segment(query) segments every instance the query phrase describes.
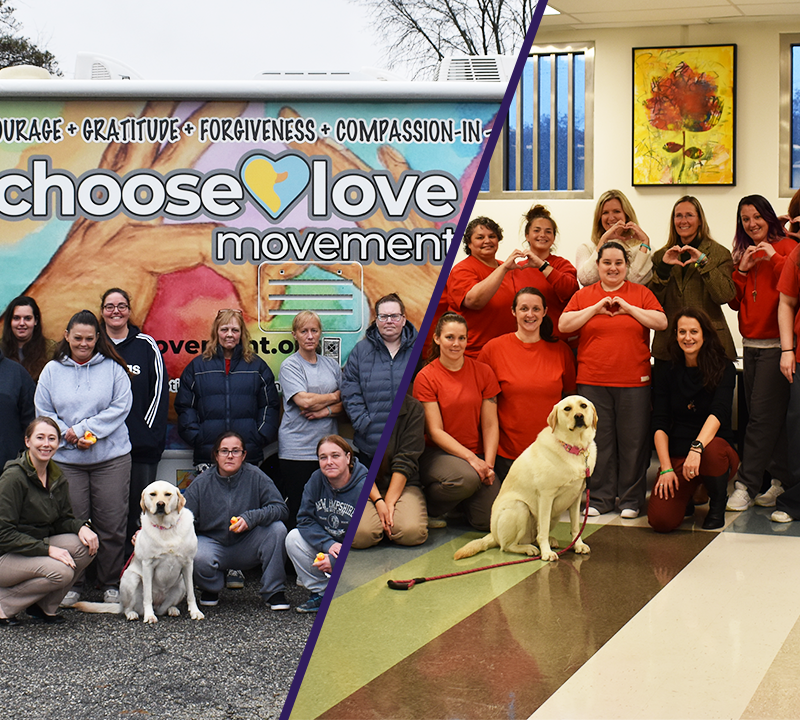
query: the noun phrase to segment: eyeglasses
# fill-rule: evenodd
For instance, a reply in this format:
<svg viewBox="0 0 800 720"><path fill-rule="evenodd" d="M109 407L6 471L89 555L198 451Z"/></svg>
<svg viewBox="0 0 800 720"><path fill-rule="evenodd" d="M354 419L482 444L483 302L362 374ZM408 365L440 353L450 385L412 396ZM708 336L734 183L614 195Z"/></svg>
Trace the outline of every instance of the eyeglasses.
<svg viewBox="0 0 800 720"><path fill-rule="evenodd" d="M689 220L694 219L698 217L698 215L690 212L688 212L684 214L676 214L675 217L676 220L685 219Z"/></svg>
<svg viewBox="0 0 800 720"><path fill-rule="evenodd" d="M218 450L218 455L237 457L243 454L243 450L241 448L229 449L224 449L222 448Z"/></svg>
<svg viewBox="0 0 800 720"><path fill-rule="evenodd" d="M108 312L112 312L116 309L117 311L122 312L129 310L129 305L126 303L120 303L115 305L110 303L102 306L103 311Z"/></svg>
<svg viewBox="0 0 800 720"><path fill-rule="evenodd" d="M233 313L238 315L243 316L243 311L240 309L220 309L217 314L217 317L219 317L224 313L232 312Z"/></svg>
<svg viewBox="0 0 800 720"><path fill-rule="evenodd" d="M394 322L398 322L405 316L402 314L377 314L377 321L384 323L390 321Z"/></svg>

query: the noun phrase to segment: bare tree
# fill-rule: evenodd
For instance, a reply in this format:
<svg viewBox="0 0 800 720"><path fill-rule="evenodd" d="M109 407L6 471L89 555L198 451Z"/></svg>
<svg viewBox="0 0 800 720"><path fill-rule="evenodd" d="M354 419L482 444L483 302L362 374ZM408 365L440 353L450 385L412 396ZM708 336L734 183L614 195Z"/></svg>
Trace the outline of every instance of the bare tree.
<svg viewBox="0 0 800 720"><path fill-rule="evenodd" d="M493 54L516 54L526 34L538 0L352 0L370 10L376 32L388 42L387 58L390 69L406 65L415 77L431 75L443 57L456 54L478 55Z"/></svg>
<svg viewBox="0 0 800 720"><path fill-rule="evenodd" d="M9 5L7 0L0 0L0 68L10 66L24 64L46 68L52 74L61 75L55 56L48 51L40 49L29 40L19 35L21 28L19 23L13 16L15 8Z"/></svg>

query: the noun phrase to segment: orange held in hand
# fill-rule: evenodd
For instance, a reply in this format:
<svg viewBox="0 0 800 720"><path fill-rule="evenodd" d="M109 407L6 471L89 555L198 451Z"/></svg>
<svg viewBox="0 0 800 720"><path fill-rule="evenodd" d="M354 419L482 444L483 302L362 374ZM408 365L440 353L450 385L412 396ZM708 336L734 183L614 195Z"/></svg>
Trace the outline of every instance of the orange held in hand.
<svg viewBox="0 0 800 720"><path fill-rule="evenodd" d="M87 443L93 444L97 442L97 437L91 431L87 430L84 435L83 437L84 441L89 442Z"/></svg>

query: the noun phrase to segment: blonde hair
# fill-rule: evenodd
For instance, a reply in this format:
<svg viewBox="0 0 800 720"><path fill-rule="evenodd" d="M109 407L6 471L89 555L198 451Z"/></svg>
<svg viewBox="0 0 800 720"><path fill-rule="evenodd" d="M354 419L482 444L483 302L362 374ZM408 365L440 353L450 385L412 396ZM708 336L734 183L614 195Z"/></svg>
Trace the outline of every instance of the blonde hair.
<svg viewBox="0 0 800 720"><path fill-rule="evenodd" d="M295 315L292 324L292 332L297 332L312 321L316 322L321 332L322 330L322 323L320 317L316 312L309 310L302 310Z"/></svg>
<svg viewBox="0 0 800 720"><path fill-rule="evenodd" d="M239 324L241 332L240 343L242 347L242 356L246 363L250 363L253 359L255 355L251 345L251 337L244 321L243 315L240 310L224 309L219 311L212 325L210 338L207 344L202 356L204 360L209 360L216 356L218 348L219 328L235 319Z"/></svg>
<svg viewBox="0 0 800 720"><path fill-rule="evenodd" d="M596 205L592 226L592 244L596 246L602 236L605 232L601 220L603 207L609 201L615 199L619 201L627 222L633 222L639 224L636 214L628 198L619 190L615 189L611 189L602 194L599 198Z"/></svg>
<svg viewBox="0 0 800 720"><path fill-rule="evenodd" d="M666 248L679 244L683 245L683 241L679 237L675 226L674 217L676 209L679 204L686 203L692 204L697 212L699 221L699 226L697 234L701 241L708 239L713 241L704 211L698 199L692 196L686 195L677 200L672 209L670 216L670 224L668 240Z"/></svg>

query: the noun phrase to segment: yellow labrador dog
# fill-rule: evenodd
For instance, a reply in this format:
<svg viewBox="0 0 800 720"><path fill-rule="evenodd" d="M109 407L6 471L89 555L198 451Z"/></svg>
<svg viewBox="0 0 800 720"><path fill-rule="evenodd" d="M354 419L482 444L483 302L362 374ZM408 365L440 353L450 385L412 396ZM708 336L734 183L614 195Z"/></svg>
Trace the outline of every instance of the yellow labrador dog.
<svg viewBox="0 0 800 720"><path fill-rule="evenodd" d="M597 420L594 404L582 396L572 395L557 403L548 417L548 425L513 464L492 507L490 534L469 543L455 553L455 560L469 557L493 547L499 547L504 551L542 557L545 561L555 561L559 557L550 547L559 547L550 535L563 511L569 509L572 539L577 538L581 527L580 502L586 479L594 469L597 451L594 440ZM572 547L577 554L588 554L591 548L579 539ZM539 548L531 543L535 538Z"/></svg>
<svg viewBox="0 0 800 720"><path fill-rule="evenodd" d="M193 582L193 562L198 546L192 513L184 507L185 499L176 486L164 481L157 481L145 487L141 497L141 530L137 535L133 555L121 578L120 587L120 603L100 603L78 602L73 607L86 612L124 614L128 620L137 620L142 614L144 623L157 623L157 615L179 616L180 612L176 605L186 597L190 616L194 621L205 618L196 603Z"/></svg>

